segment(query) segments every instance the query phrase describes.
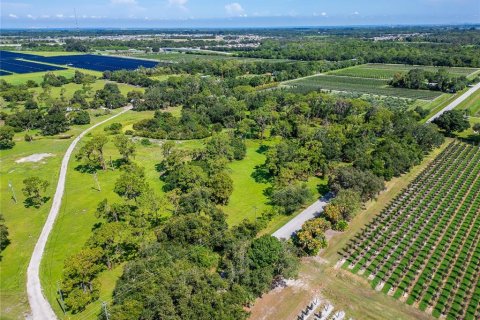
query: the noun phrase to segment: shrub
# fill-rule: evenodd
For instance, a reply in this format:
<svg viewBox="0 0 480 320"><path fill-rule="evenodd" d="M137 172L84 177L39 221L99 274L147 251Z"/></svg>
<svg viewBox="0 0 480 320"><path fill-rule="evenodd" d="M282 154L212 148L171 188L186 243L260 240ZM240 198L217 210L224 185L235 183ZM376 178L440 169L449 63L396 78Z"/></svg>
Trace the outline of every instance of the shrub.
<svg viewBox="0 0 480 320"><path fill-rule="evenodd" d="M341 232L345 231L348 227L348 222L344 220L341 220L339 221L333 225L333 229L337 231L341 231Z"/></svg>

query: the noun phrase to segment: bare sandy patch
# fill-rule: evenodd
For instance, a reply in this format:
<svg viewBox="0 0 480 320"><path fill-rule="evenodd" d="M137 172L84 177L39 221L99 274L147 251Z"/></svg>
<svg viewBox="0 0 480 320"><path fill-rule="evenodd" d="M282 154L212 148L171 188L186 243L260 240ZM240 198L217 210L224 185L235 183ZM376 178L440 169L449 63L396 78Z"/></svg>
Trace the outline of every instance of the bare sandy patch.
<svg viewBox="0 0 480 320"><path fill-rule="evenodd" d="M44 159L45 158L54 156L53 154L49 153L39 153L37 154L33 154L29 156L18 159L14 162L19 163L34 162L38 162Z"/></svg>

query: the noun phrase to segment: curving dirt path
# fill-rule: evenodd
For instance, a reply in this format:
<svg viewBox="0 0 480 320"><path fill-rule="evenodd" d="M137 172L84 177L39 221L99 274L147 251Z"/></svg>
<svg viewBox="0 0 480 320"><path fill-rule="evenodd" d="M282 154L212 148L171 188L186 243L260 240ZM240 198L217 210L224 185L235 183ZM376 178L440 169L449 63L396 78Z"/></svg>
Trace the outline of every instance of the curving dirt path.
<svg viewBox="0 0 480 320"><path fill-rule="evenodd" d="M56 191L53 199L51 208L44 226L35 246L27 271L27 290L28 298L31 310L31 319L36 320L58 319L46 298L44 297L39 276L39 270L41 261L49 235L52 229L60 208L65 187L66 175L69 161L73 151L80 140L84 136L93 129L130 110L132 106L126 106L123 111L96 124L83 131L79 136L74 139L68 148L62 160Z"/></svg>

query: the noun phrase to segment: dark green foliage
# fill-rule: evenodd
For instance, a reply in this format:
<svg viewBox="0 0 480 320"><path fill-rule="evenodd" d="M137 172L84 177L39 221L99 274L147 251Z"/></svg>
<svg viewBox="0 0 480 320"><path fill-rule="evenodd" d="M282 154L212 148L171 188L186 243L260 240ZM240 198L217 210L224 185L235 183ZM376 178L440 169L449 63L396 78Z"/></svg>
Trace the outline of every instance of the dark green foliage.
<svg viewBox="0 0 480 320"><path fill-rule="evenodd" d="M351 167L343 167L336 170L333 177L329 181L329 186L333 192L338 193L343 189L351 189L357 192L361 195L362 201L366 201L375 198L377 194L385 188L383 180L369 171L363 171L359 169Z"/></svg>
<svg viewBox="0 0 480 320"><path fill-rule="evenodd" d="M73 96L70 101L70 105L71 104L73 108L87 109L91 106L90 105L86 99L86 94L82 91L84 90L78 90L74 92Z"/></svg>
<svg viewBox="0 0 480 320"><path fill-rule="evenodd" d="M0 213L0 253L7 247L10 242L10 241L8 238L9 233L4 219L3 214ZM0 255L0 259L1 261L1 257Z"/></svg>
<svg viewBox="0 0 480 320"><path fill-rule="evenodd" d="M465 76L459 77L451 77L445 69L440 69L435 73L422 70L422 69L415 68L405 74L397 73L390 82L390 86L413 89L427 89L453 93L464 89L469 83Z"/></svg>
<svg viewBox="0 0 480 320"><path fill-rule="evenodd" d="M113 134L117 134L121 132L122 126L122 124L120 123L114 122L104 128L104 132L105 131L109 132Z"/></svg>
<svg viewBox="0 0 480 320"><path fill-rule="evenodd" d="M66 39L65 41L64 48L65 46L65 51L71 51L76 52L74 51L81 52L88 52L89 50L88 44L80 40L72 39Z"/></svg>
<svg viewBox="0 0 480 320"><path fill-rule="evenodd" d="M362 205L361 200L360 194L352 189L340 189L337 193L335 197L330 201L330 204L335 206L339 209L341 216L342 220L350 221L356 214L360 209Z"/></svg>
<svg viewBox="0 0 480 320"><path fill-rule="evenodd" d="M277 206L283 209L286 214L290 214L305 204L311 199L311 193L306 184L294 184L273 190L271 197L271 201L273 205Z"/></svg>
<svg viewBox="0 0 480 320"><path fill-rule="evenodd" d="M60 87L63 85L71 82L72 81L63 76L54 74L53 72L48 72L43 76L42 87L52 86L55 87Z"/></svg>
<svg viewBox="0 0 480 320"><path fill-rule="evenodd" d="M30 109L28 110L36 109L38 108L38 104L35 100L31 99L30 99L26 101L24 105L25 109Z"/></svg>
<svg viewBox="0 0 480 320"><path fill-rule="evenodd" d="M10 149L14 147L15 143L13 139L15 132L13 127L7 126L4 126L0 127L0 149Z"/></svg>
<svg viewBox="0 0 480 320"><path fill-rule="evenodd" d="M453 132L460 132L465 130L469 128L470 126L469 122L461 110L450 110L445 112L433 121L440 129L444 130L447 134L451 134Z"/></svg>
<svg viewBox="0 0 480 320"><path fill-rule="evenodd" d="M247 314L243 309L243 305L246 301L244 289L237 285L231 285L217 273L213 273L203 266L196 256L189 257L189 250L179 246L171 245L166 246L160 244L147 248L142 254L143 258L129 264L119 281L114 292L114 305L111 311L111 316L116 319L221 319L247 319Z"/></svg>
<svg viewBox="0 0 480 320"><path fill-rule="evenodd" d="M347 230L348 226L348 222L344 220L341 220L339 221L333 225L333 228L334 230L343 232L343 231Z"/></svg>
<svg viewBox="0 0 480 320"><path fill-rule="evenodd" d="M197 139L204 138L210 135L208 128L205 124L205 121L196 114L188 110L182 110L182 117L179 119L175 117L169 112L162 112L156 111L153 119L148 119L142 120L134 124L132 128L136 130L137 135L155 139Z"/></svg>
<svg viewBox="0 0 480 320"><path fill-rule="evenodd" d="M22 188L22 191L26 197L25 202L25 206L29 207L32 206L38 208L49 199L41 195L43 191L44 193L46 189L49 185L49 182L41 179L37 177L30 177L23 180L24 188Z"/></svg>
<svg viewBox="0 0 480 320"><path fill-rule="evenodd" d="M65 109L60 105L56 105L49 109L48 113L44 117L42 123L42 135L55 135L66 131L69 129Z"/></svg>
<svg viewBox="0 0 480 320"><path fill-rule="evenodd" d="M84 143L83 145L75 156L77 161L83 161L85 168L89 171L95 171L99 167L106 171L106 165L103 152L103 148L108 141L108 138L104 135L98 134L100 135L93 135L91 139Z"/></svg>
<svg viewBox="0 0 480 320"><path fill-rule="evenodd" d="M121 134L117 135L114 139L114 143L122 157L125 162L129 162L131 157L135 156L136 149L135 144L128 136Z"/></svg>
<svg viewBox="0 0 480 320"><path fill-rule="evenodd" d="M99 284L95 277L104 269L103 265L99 263L102 257L102 249L98 248L85 248L78 253L71 256L67 259L65 263L63 279L61 289L65 304L74 314L83 310L84 310L86 305L99 297Z"/></svg>
<svg viewBox="0 0 480 320"><path fill-rule="evenodd" d="M81 111L76 111L71 114L70 116L70 120L72 124L78 125L82 125L89 124L90 122L90 116L88 112L87 111L79 110Z"/></svg>
<svg viewBox="0 0 480 320"><path fill-rule="evenodd" d="M128 100L124 97L121 93L116 83L106 83L103 89L98 90L95 94L95 98L92 102L92 107L96 108L103 107L110 109L114 109L122 107L126 105Z"/></svg>

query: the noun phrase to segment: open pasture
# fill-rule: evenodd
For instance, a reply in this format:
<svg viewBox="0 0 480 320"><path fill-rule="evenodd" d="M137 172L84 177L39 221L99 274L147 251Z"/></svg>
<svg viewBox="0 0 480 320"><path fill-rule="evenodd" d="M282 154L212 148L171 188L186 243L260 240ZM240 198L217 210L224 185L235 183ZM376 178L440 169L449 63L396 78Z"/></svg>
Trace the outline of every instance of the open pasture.
<svg viewBox="0 0 480 320"><path fill-rule="evenodd" d="M429 100L432 100L441 95L443 93L439 92L426 90L416 90L390 87L387 80L377 79L369 79L352 77L328 75L316 75L318 76L308 77L288 82L288 85L292 91L305 93L310 91L325 90L360 93L363 94L370 94L384 96L393 96L401 98Z"/></svg>
<svg viewBox="0 0 480 320"><path fill-rule="evenodd" d="M368 278L374 288L431 314L436 317L444 316L448 319L478 319L480 315L480 196L480 147L455 141L377 216L351 240L342 250L344 268Z"/></svg>
<svg viewBox="0 0 480 320"><path fill-rule="evenodd" d="M417 68L432 72L436 72L440 67L428 66L400 65L402 64L366 64L337 70L329 72L328 74L342 76L366 78L379 79L390 79L397 73L405 73L412 69ZM451 67L450 68L446 67L447 72L454 76L468 76L480 70L479 69L473 68Z"/></svg>

